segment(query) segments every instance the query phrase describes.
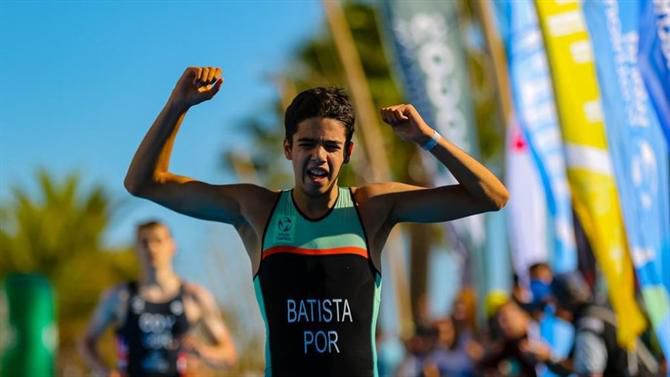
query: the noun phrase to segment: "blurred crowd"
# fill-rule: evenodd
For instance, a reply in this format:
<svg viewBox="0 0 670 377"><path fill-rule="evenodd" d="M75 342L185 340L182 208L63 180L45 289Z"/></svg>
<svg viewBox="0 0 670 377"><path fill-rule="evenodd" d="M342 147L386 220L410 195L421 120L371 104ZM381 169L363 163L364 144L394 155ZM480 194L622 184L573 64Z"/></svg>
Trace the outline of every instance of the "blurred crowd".
<svg viewBox="0 0 670 377"><path fill-rule="evenodd" d="M594 294L594 288L585 281L579 272L554 275L547 264L537 263L529 268L529 281L523 283L515 276L511 295L496 291L484 299L484 319L477 319L476 296L472 288L464 288L458 293L451 307L451 313L441 318L431 318L427 315L417 319L414 334L409 338L399 342L379 331L378 338L380 377L421 377L445 376L462 377L485 376L668 376L668 369L663 354L651 331L644 332L633 347L623 347L617 341L616 317L607 303Z"/></svg>

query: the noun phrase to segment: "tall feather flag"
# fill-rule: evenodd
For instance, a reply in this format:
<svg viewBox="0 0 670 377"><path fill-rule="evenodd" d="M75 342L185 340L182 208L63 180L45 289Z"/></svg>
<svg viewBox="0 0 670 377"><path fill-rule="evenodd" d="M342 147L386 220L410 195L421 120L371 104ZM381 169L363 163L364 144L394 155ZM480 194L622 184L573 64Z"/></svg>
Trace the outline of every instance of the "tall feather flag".
<svg viewBox="0 0 670 377"><path fill-rule="evenodd" d="M507 224L513 264L516 272L524 286L528 286L528 269L532 264L540 262L548 263L547 226L547 209L544 192L538 171L525 138L517 122L513 120L508 124L507 133L505 164L506 168L505 182L510 192L510 198L507 211L508 219Z"/></svg>
<svg viewBox="0 0 670 377"><path fill-rule="evenodd" d="M668 151L658 119L645 89L637 63L639 2L624 0L585 0L584 13L594 47L596 66L601 89L609 144L631 253L646 309L666 355L670 356L670 304L667 290L661 279L661 256L670 234L670 213L668 189Z"/></svg>
<svg viewBox="0 0 670 377"><path fill-rule="evenodd" d="M384 26L389 38L395 64L402 80L406 95L430 125L469 154L478 157L479 151L476 132L473 121L472 101L470 97L465 55L457 22L457 11L455 2L384 0L382 4ZM484 215L477 215L447 223L447 232L458 237L461 244L469 250L482 250L485 240ZM457 183L452 175L440 164L436 164L433 158L425 161L428 170L432 172L436 184L440 185Z"/></svg>
<svg viewBox="0 0 670 377"><path fill-rule="evenodd" d="M654 105L658 118L666 137L667 144L670 148L670 7L670 0L639 0L641 10L640 14L639 29L638 60L639 68L651 101ZM665 239L664 252L660 255L662 266L662 278L666 289L670 290L670 239Z"/></svg>
<svg viewBox="0 0 670 377"><path fill-rule="evenodd" d="M543 201L548 213L549 239L545 231L538 231L538 226L545 226L545 219L534 220L534 224L524 229L520 221L512 219L511 226L531 234L524 237L536 237L540 235L544 244L540 244L535 250L534 256L539 259L544 253L538 251L546 250L550 253L541 261L548 262L556 272L574 271L577 267L577 255L570 193L565 168L565 161L549 71L534 3L530 0L498 1L497 7L502 31L506 51L512 100L518 119L518 127L510 127L511 132L508 138L508 150L527 149L526 155L535 169L525 174L518 174L520 181L532 187L536 185L535 181L541 179ZM540 323L541 338L550 345L554 354L566 357L573 344L574 332L571 325L558 319L550 313L545 313ZM534 195L525 194L518 197L527 207L519 218L534 219L538 217L530 204L539 201ZM507 181L511 194L509 206L514 203L513 181ZM508 158L507 173L513 175L512 159ZM541 376L554 376L550 371L545 370ZM511 206L509 212L515 212Z"/></svg>
<svg viewBox="0 0 670 377"><path fill-rule="evenodd" d="M511 99L503 102L502 98L511 97L507 83L509 78L507 61L504 57L504 44L499 39L507 40L513 31L510 8L512 4L508 2L499 2L495 4L495 12L492 11L492 2L479 1L482 22L495 69L498 93L501 98L500 106L507 122L505 142L505 182L510 192L510 199L504 212L506 216L511 255L515 271L523 286L528 287L529 283L528 272L530 265L541 262L548 263L550 257L547 232L547 205L543 185L534 156L516 118ZM500 49L501 54L496 54L496 49Z"/></svg>
<svg viewBox="0 0 670 377"><path fill-rule="evenodd" d="M639 24L639 45L638 54L640 71L652 102L658 115L660 123L665 135L666 141L670 146L670 0L639 0L635 1L641 8Z"/></svg>
<svg viewBox="0 0 670 377"><path fill-rule="evenodd" d="M577 266L576 248L573 228L571 198L565 168L565 159L558 121L555 108L550 75L534 5L531 0L508 1L509 33L504 40L507 53L514 107L519 121L519 127L528 145L544 187L544 193L548 209L551 228L553 252L549 261L556 272L574 271Z"/></svg>
<svg viewBox="0 0 670 377"><path fill-rule="evenodd" d="M568 178L572 191L574 208L591 243L598 262L607 280L609 296L618 320L617 335L619 343L628 348L633 348L638 335L645 327L645 321L635 300L634 278L632 264L627 248L620 207L606 137L598 85L595 75L592 50L580 3L576 1L554 0L536 1L537 10L553 80L562 136L565 144Z"/></svg>

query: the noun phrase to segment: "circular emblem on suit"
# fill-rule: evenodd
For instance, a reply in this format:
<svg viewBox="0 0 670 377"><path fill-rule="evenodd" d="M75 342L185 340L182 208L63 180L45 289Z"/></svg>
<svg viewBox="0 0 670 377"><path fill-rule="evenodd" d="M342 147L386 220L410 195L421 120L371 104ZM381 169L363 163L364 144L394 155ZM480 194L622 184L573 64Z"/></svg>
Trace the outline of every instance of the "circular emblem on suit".
<svg viewBox="0 0 670 377"><path fill-rule="evenodd" d="M281 232L288 232L291 230L293 223L292 219L288 217L283 217L279 219L278 223L278 227Z"/></svg>

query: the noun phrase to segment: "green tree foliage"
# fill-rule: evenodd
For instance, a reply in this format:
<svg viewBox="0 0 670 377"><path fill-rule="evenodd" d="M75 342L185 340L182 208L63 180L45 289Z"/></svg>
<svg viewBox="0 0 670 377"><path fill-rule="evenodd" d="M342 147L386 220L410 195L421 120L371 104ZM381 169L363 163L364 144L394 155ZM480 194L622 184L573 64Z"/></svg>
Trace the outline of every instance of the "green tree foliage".
<svg viewBox="0 0 670 377"><path fill-rule="evenodd" d="M35 194L17 187L12 188L12 197L8 202L0 204L0 281L11 272L40 273L52 283L55 291L59 334L59 360L61 366L76 363L76 341L81 335L85 325L103 290L118 282L137 275L137 264L131 249L110 249L103 244L103 237L110 224L115 204L103 188L98 185L83 191L80 178L73 174L61 181L55 179L44 170L37 173L37 190Z"/></svg>

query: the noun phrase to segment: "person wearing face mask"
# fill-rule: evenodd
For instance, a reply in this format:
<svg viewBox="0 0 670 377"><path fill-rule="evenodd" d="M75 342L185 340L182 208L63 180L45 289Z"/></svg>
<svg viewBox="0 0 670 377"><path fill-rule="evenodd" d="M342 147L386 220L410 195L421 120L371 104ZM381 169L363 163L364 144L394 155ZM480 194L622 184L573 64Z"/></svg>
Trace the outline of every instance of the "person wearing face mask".
<svg viewBox="0 0 670 377"><path fill-rule="evenodd" d="M570 357L562 358L554 356L549 348L539 343L528 344L525 350L527 354L545 363L554 373L565 376L573 374L580 376L606 376L639 377L656 376L659 368L658 362L639 339L633 349L627 349L618 343L616 331L617 327L617 319L613 311L607 306L595 303L592 298L592 292L580 272L574 271L559 274L554 277L550 286L556 307L556 315L564 320L572 323L575 329L575 338Z"/></svg>
<svg viewBox="0 0 670 377"><path fill-rule="evenodd" d="M237 361L237 351L212 295L203 287L182 280L173 270L173 261L176 245L167 226L157 221L150 221L139 225L137 231L136 251L141 267L141 276L139 280L121 284L106 291L89 323L80 345L80 352L96 375L114 376L181 377L192 373L188 360L200 360L214 367L232 367ZM97 349L100 338L109 326L115 329L117 352L117 368L109 368L103 361ZM201 329L209 339L206 343L192 335L193 331Z"/></svg>

